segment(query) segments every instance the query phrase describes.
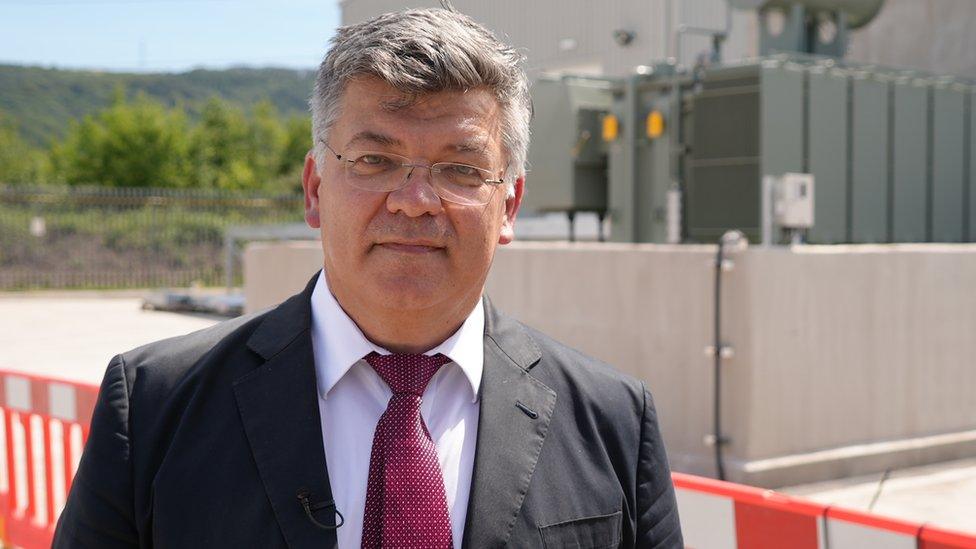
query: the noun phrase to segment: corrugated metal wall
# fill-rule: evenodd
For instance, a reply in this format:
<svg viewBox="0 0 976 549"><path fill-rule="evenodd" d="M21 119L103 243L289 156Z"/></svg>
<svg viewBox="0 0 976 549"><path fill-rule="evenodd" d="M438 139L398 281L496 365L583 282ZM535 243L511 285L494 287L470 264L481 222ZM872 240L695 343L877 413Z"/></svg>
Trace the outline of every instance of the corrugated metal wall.
<svg viewBox="0 0 976 549"><path fill-rule="evenodd" d="M681 63L693 63L698 56L709 51L711 43L707 37L686 34L678 40L677 29L682 25L723 30L726 25L727 4L725 0L633 0L606 2L595 0L453 0L455 7L476 19L513 44L526 49L529 72L576 72L611 75L627 74L637 65L645 65L674 56L681 49ZM438 6L437 0L347 0L341 3L343 25L358 22L384 12L411 7ZM731 59L755 54L755 18L748 13L735 11L732 38L727 49ZM634 41L622 47L614 41L613 34L616 29L634 32Z"/></svg>
<svg viewBox="0 0 976 549"><path fill-rule="evenodd" d="M544 71L597 73L608 75L627 74L634 66L662 60L681 51L681 63L690 64L701 54L709 50L709 38L687 34L677 37L678 25L721 29L725 27L727 10L726 0L497 0L453 0L453 4L511 42L527 50L530 73ZM854 33L847 58L854 61L976 78L976 4L975 0L888 0L875 21ZM754 13L733 9L732 32L726 44L726 59L739 59L756 55L758 25ZM440 5L437 0L342 0L341 5L343 24L358 22L381 13L405 8ZM635 32L635 40L628 46L618 46L611 36L617 28Z"/></svg>
<svg viewBox="0 0 976 549"><path fill-rule="evenodd" d="M863 29L854 33L849 49L848 58L855 61L893 67L902 67L941 74L949 74L976 79L976 0L886 0L886 3L874 21Z"/></svg>

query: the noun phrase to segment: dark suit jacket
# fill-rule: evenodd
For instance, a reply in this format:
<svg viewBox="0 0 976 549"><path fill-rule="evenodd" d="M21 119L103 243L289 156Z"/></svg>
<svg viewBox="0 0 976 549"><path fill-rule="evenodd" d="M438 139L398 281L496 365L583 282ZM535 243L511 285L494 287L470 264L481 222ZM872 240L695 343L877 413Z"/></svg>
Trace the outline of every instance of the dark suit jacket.
<svg viewBox="0 0 976 549"><path fill-rule="evenodd" d="M332 500L320 426L310 329L312 280L305 290L267 313L243 317L188 335L157 342L115 357L105 375L82 460L56 531L54 547L261 548L334 548L335 532L317 527L306 514L296 494L306 489L312 504ZM644 385L566 347L496 311L486 299L484 365L476 455L463 547L682 547L673 487L651 397ZM311 512L320 523L334 524L333 508L325 507Z"/></svg>

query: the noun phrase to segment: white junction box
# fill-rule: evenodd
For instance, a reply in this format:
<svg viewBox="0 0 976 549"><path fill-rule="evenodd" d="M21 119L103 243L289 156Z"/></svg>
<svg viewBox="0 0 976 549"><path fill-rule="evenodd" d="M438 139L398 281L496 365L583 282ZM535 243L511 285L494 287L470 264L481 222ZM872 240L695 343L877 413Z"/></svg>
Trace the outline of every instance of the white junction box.
<svg viewBox="0 0 976 549"><path fill-rule="evenodd" d="M773 180L773 211L774 223L782 228L797 229L808 229L814 226L814 178L813 174L795 173L785 173L780 177Z"/></svg>

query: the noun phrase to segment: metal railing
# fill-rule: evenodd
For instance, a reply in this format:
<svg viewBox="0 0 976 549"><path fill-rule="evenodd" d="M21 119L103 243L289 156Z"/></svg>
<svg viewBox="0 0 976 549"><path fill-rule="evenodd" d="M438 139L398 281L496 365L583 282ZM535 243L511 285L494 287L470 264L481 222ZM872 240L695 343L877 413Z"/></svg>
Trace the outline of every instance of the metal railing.
<svg viewBox="0 0 976 549"><path fill-rule="evenodd" d="M86 187L23 186L0 185L0 290L17 290L41 288L98 288L177 287L195 284L218 285L225 283L224 245L227 228L238 225L292 223L302 221L302 195L276 195L220 191Z"/></svg>

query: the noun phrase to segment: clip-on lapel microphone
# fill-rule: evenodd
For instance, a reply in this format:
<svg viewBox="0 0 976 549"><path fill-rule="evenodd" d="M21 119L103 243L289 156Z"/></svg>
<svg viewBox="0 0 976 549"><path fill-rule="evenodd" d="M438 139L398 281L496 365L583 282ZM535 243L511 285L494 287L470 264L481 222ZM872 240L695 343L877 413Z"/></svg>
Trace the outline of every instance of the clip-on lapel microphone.
<svg viewBox="0 0 976 549"><path fill-rule="evenodd" d="M334 530L340 527L344 524L344 518L335 505L334 499L323 502L311 503L310 498L311 494L309 490L305 488L300 488L296 495L308 519L317 527L326 530ZM312 513L329 507L333 508L335 514L338 518L337 524L333 525L329 525L323 524L314 518Z"/></svg>

